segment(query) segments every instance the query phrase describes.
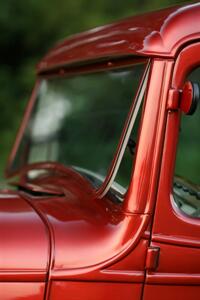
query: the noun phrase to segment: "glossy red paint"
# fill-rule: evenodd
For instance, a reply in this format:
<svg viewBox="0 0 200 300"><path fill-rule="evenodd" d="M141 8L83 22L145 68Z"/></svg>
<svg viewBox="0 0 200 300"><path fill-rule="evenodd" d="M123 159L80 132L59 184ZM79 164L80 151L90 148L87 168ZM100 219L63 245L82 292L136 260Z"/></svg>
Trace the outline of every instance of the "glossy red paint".
<svg viewBox="0 0 200 300"><path fill-rule="evenodd" d="M156 290L153 285L147 285L144 294L143 298L146 300L158 299L167 300L170 298L171 300L175 300L179 299L183 300L194 299L198 299L199 295L199 287L197 286L185 286L187 285L182 286L178 285L176 286L164 285L160 285L156 286Z"/></svg>
<svg viewBox="0 0 200 300"><path fill-rule="evenodd" d="M0 281L8 279L12 279L13 282L15 279L23 281L30 280L36 281L45 280L48 268L49 256L50 251L48 234L45 226L38 215L26 201L18 194L10 192L11 193L0 193L0 245L1 243L0 252Z"/></svg>
<svg viewBox="0 0 200 300"><path fill-rule="evenodd" d="M66 294L66 290L69 291L70 297L71 300L75 300L79 298L79 295L81 295L81 299L86 300L90 300L97 299L95 300L108 299L122 300L125 296L127 300L135 298L139 300L142 288L140 284L116 283L112 283L100 282L95 284L91 282L72 282L68 281L64 282L60 281L52 283L50 300L58 300L56 299L68 300L68 294ZM78 292L78 298L77 295L77 290Z"/></svg>
<svg viewBox="0 0 200 300"><path fill-rule="evenodd" d="M19 299L40 300L44 299L45 283L47 276L49 259L50 247L47 230L41 219L28 203L17 193L7 191L0 194L0 275L0 299L5 300L15 300Z"/></svg>
<svg viewBox="0 0 200 300"><path fill-rule="evenodd" d="M170 78L173 66L173 60L166 60L154 59L152 64L151 75L146 97L145 110L143 116L144 121L140 133L139 140L133 172L129 188L124 201L124 208L127 212L151 214L155 203L157 181L162 150L162 145L164 137L166 110L166 104L168 91L170 82Z"/></svg>
<svg viewBox="0 0 200 300"><path fill-rule="evenodd" d="M61 67L64 73L57 72L56 77L73 73L90 72L133 63L133 59L127 58L127 55L138 55L138 61L142 61L140 56L151 57L151 66L138 140L138 144L129 188L121 204L113 202L107 194L100 200L93 186L76 171L51 163L27 165L20 172L20 191L3 191L0 196L0 300L43 300L107 299L150 300L170 299L197 300L200 293L200 224L199 220L186 217L174 206L171 191L180 119L179 98L186 76L192 69L200 64L200 43L195 40L200 38L199 27L200 3L180 7L172 8L132 18L70 38L49 52L39 65L37 73L52 76L52 70ZM9 161L13 160L33 106L39 82L34 90ZM26 178L26 170L40 167L49 171L32 181ZM75 67L69 65L77 63ZM107 60L102 62L99 58Z"/></svg>
<svg viewBox="0 0 200 300"><path fill-rule="evenodd" d="M73 291L72 298L76 299L81 293L83 298L88 299L94 297L94 293L104 286L105 288L99 296L100 297L106 293L111 293L115 297L121 297L124 292L127 294L127 299L131 299L131 294L140 295L145 274L145 264L146 250L148 246L148 240L142 236L148 224L149 216L144 214L128 214L124 212L122 206L114 203L106 197L102 199L97 199L94 190L87 181L76 172L69 170L69 174L65 169L65 176L43 176L38 180L37 184L42 186L47 184L53 186L61 187L65 193L62 197L35 197L23 193L23 196L39 214L47 225L51 234L51 248L50 269L48 277L49 284L47 288L47 299L56 299ZM86 284L76 282L92 282ZM68 290L69 282L71 288Z"/></svg>
<svg viewBox="0 0 200 300"><path fill-rule="evenodd" d="M85 33L73 36L60 43L45 56L38 66L38 74L54 68L66 65L83 62L111 57L118 57L135 55L144 56L151 56L174 57L179 49L185 44L193 41L199 38L199 33L200 27L199 23L200 13L200 4L196 3L178 7L174 7L167 9L149 13L143 15L132 17L117 23L93 29Z"/></svg>
<svg viewBox="0 0 200 300"><path fill-rule="evenodd" d="M180 111L178 108L173 110L168 110L167 117L165 139L158 192L152 232L152 240L151 245L160 248L160 258L159 265L156 271L152 272L148 271L147 274L144 295L149 300L152 294L155 299L160 299L160 293L165 293L167 289L162 284L166 284L170 286L169 290L173 291L174 295L180 295L184 299L196 299L200 291L200 266L199 262L200 248L200 220L191 218L181 213L179 209L174 204L172 190L172 185L175 162L177 144L179 131L180 117ZM200 64L200 44L196 43L185 48L178 57L175 65L172 80L172 88L176 90L181 90L187 75L194 68Z"/></svg>
<svg viewBox="0 0 200 300"><path fill-rule="evenodd" d="M45 287L45 283L33 282L11 282L13 283L7 282L0 282L0 296L2 300L20 300L24 299L33 300L43 300L44 298Z"/></svg>
<svg viewBox="0 0 200 300"><path fill-rule="evenodd" d="M181 100L180 107L181 111L187 114L190 112L192 105L194 97L194 91L192 83L189 81L187 81L184 85L183 87Z"/></svg>
<svg viewBox="0 0 200 300"><path fill-rule="evenodd" d="M147 226L149 217L147 214L131 214L123 211L123 206L114 203L106 197L102 199L97 198L94 190L86 180L74 171L69 170L69 175L43 178L39 181L41 185L45 183L60 186L66 191L64 197L49 197L35 200L26 194L26 198L47 220L47 222L50 226L53 237L54 246L52 271L55 276L82 276L96 270L114 263L137 245L140 239L142 243L139 246L138 256L147 247L145 239L143 243L140 238ZM145 257L143 255L143 262L140 258L139 266L136 258L136 269L136 277L139 275L144 276L144 261ZM132 261L133 266L135 261Z"/></svg>

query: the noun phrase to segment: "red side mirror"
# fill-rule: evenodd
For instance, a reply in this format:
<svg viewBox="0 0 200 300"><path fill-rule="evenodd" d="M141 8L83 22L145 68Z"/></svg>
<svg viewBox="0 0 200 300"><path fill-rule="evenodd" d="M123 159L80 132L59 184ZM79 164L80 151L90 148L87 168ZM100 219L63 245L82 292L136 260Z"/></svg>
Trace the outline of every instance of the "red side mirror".
<svg viewBox="0 0 200 300"><path fill-rule="evenodd" d="M181 111L182 111L187 115L192 115L196 111L198 104L200 101L200 91L199 84L191 82L192 81L187 81L184 85L182 92L180 106Z"/></svg>

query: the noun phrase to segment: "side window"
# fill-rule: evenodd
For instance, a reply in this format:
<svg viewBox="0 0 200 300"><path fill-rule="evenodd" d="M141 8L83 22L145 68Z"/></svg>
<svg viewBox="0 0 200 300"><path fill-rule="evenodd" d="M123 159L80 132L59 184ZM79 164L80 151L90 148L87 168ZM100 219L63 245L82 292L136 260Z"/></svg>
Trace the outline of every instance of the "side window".
<svg viewBox="0 0 200 300"><path fill-rule="evenodd" d="M200 218L200 106L199 104L196 110L193 115L189 116L183 114L181 117L180 128L179 140L177 152L176 164L175 168L174 187L173 192L174 196L174 200L176 204L183 213L192 217ZM187 79L194 83L195 82L200 84L200 68L196 69L189 75Z"/></svg>

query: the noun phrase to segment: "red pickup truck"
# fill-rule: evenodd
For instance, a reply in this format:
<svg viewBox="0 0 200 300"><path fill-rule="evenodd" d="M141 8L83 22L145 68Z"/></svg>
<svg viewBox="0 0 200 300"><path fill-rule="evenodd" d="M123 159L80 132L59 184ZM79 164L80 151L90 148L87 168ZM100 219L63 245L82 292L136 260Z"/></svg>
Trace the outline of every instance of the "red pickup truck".
<svg viewBox="0 0 200 300"><path fill-rule="evenodd" d="M200 108L199 102L200 62L200 2L189 5L166 9L133 17L68 38L50 50L37 66L37 81L30 99L5 172L14 188L1 191L0 198L0 300L112 300L163 300L168 299L197 300L200 296Z"/></svg>

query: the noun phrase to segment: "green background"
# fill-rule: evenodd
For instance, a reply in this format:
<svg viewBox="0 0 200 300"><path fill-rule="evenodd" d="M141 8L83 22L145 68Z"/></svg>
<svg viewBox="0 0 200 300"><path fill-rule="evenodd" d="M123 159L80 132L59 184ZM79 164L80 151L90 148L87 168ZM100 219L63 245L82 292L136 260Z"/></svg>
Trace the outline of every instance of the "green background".
<svg viewBox="0 0 200 300"><path fill-rule="evenodd" d="M1 51L0 60L0 134L0 179L3 180L3 171L18 128L22 117L23 112L35 80L35 65L46 52L50 48L59 40L71 34L89 29L93 27L105 24L124 17L136 14L141 12L148 11L185 2L186 1L152 0L139 0L135 1L127 0L123 1L115 0L97 0L95 1L87 0L7 0L0 1L0 47Z"/></svg>

